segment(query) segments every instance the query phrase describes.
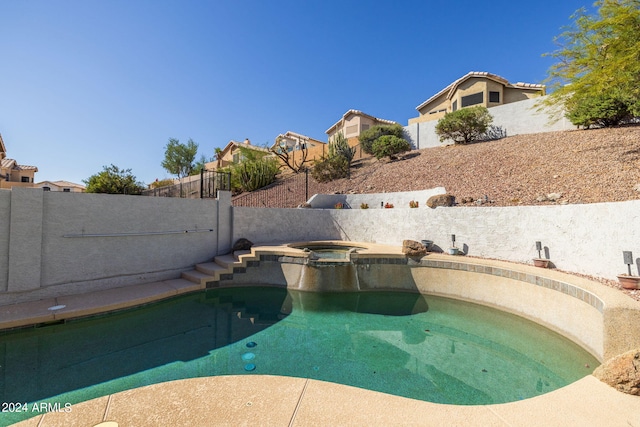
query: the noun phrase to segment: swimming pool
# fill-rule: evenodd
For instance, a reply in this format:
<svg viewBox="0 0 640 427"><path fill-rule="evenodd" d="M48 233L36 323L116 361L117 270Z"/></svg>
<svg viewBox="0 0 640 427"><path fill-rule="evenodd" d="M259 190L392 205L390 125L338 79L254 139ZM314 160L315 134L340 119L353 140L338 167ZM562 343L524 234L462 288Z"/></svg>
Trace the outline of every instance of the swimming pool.
<svg viewBox="0 0 640 427"><path fill-rule="evenodd" d="M412 293L388 292L336 293L313 293L266 287L244 287L212 290L175 298L141 308L39 328L3 333L0 337L3 377L0 393L3 402L44 402L74 403L132 388L175 379L214 375L267 374L303 377L335 382L433 402L469 405L507 402L539 395L566 385L591 373L599 362L577 345L536 324L506 313L470 303ZM21 415L14 414L0 421L16 422Z"/></svg>

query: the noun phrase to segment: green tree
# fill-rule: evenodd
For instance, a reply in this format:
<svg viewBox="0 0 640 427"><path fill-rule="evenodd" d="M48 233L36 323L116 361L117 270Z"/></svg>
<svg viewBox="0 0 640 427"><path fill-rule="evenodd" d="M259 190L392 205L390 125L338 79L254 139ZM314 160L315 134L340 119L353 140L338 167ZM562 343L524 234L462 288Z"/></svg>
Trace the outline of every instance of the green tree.
<svg viewBox="0 0 640 427"><path fill-rule="evenodd" d="M207 159L205 155L201 155L199 160L195 163L191 172L191 175L199 175L202 170L206 170L206 163L209 163L214 161L213 157Z"/></svg>
<svg viewBox="0 0 640 427"><path fill-rule="evenodd" d="M120 169L116 166L112 164L109 166L103 166L103 171L93 175L83 181L86 185L86 192L91 193L126 194L139 195L144 189L144 184L137 181L135 176L131 174L131 169Z"/></svg>
<svg viewBox="0 0 640 427"><path fill-rule="evenodd" d="M400 138L394 135L383 135L376 140L373 144L373 153L377 159L381 159L383 157L389 157L390 159L401 153L408 151L411 149L409 142L403 138Z"/></svg>
<svg viewBox="0 0 640 427"><path fill-rule="evenodd" d="M399 138L404 138L404 128L398 124L392 125L376 125L362 132L359 137L359 141L362 149L366 154L373 154L373 144L380 136L387 135L393 135Z"/></svg>
<svg viewBox="0 0 640 427"><path fill-rule="evenodd" d="M479 106L463 108L453 112L447 113L444 117L440 119L436 125L435 130L441 141L449 139L453 140L455 144L466 144L480 139L487 131L493 119L486 107Z"/></svg>
<svg viewBox="0 0 640 427"><path fill-rule="evenodd" d="M546 55L558 60L549 70L546 82L553 91L545 104L564 107L568 117L574 124L588 127L592 125L603 126L613 126L633 116L640 117L640 33L640 0L599 0L594 3L598 13L590 15L585 8L581 8L571 16L573 23L569 26L554 40L558 46L557 50Z"/></svg>
<svg viewBox="0 0 640 427"><path fill-rule="evenodd" d="M176 175L180 178L190 175L195 167L194 162L198 148L198 145L191 139L188 140L187 144L182 144L178 139L170 138L169 141L165 147L165 157L161 164L162 167L170 173Z"/></svg>

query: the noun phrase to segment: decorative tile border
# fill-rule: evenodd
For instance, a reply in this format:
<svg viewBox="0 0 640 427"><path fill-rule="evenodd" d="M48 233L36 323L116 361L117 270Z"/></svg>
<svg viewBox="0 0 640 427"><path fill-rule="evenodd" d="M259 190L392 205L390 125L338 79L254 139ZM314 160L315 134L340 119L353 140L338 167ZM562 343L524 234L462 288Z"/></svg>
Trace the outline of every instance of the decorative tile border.
<svg viewBox="0 0 640 427"><path fill-rule="evenodd" d="M355 257L351 260L355 265L406 265L410 267L424 267L466 271L475 273L486 274L517 280L559 292L582 301L597 309L600 313L604 313L604 302L595 294L566 282L504 268L461 262L423 259L419 260L405 257ZM259 261L249 261L246 267L258 267L262 261L268 261L284 263L304 264L308 261L306 257L297 257L277 255L266 255L262 254ZM231 280L233 275L221 275L220 280ZM234 269L234 273L244 273L247 269Z"/></svg>

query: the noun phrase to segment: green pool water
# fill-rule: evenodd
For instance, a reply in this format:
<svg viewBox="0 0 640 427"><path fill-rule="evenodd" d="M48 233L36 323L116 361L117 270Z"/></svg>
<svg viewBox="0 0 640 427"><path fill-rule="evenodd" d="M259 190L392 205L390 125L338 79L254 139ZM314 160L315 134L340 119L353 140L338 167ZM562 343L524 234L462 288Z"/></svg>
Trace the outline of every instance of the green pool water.
<svg viewBox="0 0 640 427"><path fill-rule="evenodd" d="M572 342L545 328L516 316L482 306L439 297L408 293L377 292L328 294L290 291L280 288L250 287L214 290L178 297L144 307L76 321L0 334L0 402L32 403L71 404L132 388L177 379L218 375L245 375L264 374L302 377L334 382L432 402L465 405L501 403L533 397L567 385L591 373L598 363L596 359ZM22 413L0 413L0 426L39 414L30 410Z"/></svg>

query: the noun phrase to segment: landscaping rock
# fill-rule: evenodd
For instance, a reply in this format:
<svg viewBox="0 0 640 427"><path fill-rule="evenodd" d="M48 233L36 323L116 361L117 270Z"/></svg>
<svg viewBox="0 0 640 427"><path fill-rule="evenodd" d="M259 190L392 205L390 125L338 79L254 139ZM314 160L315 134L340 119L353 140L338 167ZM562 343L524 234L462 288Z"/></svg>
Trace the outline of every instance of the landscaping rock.
<svg viewBox="0 0 640 427"><path fill-rule="evenodd" d="M432 196L428 199L426 204L430 208L435 208L440 206L449 207L454 205L455 201L455 197L450 194L445 194L443 195L436 195Z"/></svg>
<svg viewBox="0 0 640 427"><path fill-rule="evenodd" d="M562 197L562 193L551 193L546 196L549 201L554 201L554 202L558 200Z"/></svg>
<svg viewBox="0 0 640 427"><path fill-rule="evenodd" d="M402 251L404 254L410 257L419 257L423 256L427 254L427 250L425 246L421 243L416 241L410 240L403 240Z"/></svg>
<svg viewBox="0 0 640 427"><path fill-rule="evenodd" d="M640 396L640 349L634 349L613 358L607 361L596 369L593 374L598 379L622 392L633 395Z"/></svg>
<svg viewBox="0 0 640 427"><path fill-rule="evenodd" d="M232 252L250 250L253 245L253 242L245 238L239 238L235 243L232 248Z"/></svg>

